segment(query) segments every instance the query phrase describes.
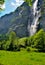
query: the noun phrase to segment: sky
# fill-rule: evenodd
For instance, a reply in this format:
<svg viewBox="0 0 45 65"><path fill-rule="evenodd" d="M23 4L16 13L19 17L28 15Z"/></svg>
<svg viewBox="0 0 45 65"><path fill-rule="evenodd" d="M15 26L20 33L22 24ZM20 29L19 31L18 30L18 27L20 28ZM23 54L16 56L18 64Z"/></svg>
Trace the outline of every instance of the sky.
<svg viewBox="0 0 45 65"><path fill-rule="evenodd" d="M2 8L3 9L5 10L1 11L0 12L0 17L6 14L10 14L8 13L12 12L25 1L21 0L5 0L5 4L4 2L3 6L0 5Z"/></svg>

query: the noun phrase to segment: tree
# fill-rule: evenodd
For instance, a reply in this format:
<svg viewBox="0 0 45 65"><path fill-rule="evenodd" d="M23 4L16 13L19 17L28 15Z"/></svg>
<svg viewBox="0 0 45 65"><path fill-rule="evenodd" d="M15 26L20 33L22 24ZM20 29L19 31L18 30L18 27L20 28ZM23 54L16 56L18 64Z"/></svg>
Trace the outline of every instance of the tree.
<svg viewBox="0 0 45 65"><path fill-rule="evenodd" d="M19 45L23 47L26 47L27 41L27 37L23 37L25 38L20 38L18 42Z"/></svg>
<svg viewBox="0 0 45 65"><path fill-rule="evenodd" d="M45 33L43 29L42 29L37 33L35 34L32 41L33 41L33 43L34 47L35 47L40 50L45 50Z"/></svg>
<svg viewBox="0 0 45 65"><path fill-rule="evenodd" d="M29 6L33 5L32 4L32 0L23 0L28 3Z"/></svg>
<svg viewBox="0 0 45 65"><path fill-rule="evenodd" d="M5 8L3 7L4 5L5 0L0 0L0 10L3 10Z"/></svg>
<svg viewBox="0 0 45 65"><path fill-rule="evenodd" d="M9 46L9 50L12 50L10 51L14 50L15 46L15 42L14 42L16 39L17 38L15 32L11 31L9 34L9 40L7 41L10 41ZM7 44L8 44L8 43L7 42Z"/></svg>
<svg viewBox="0 0 45 65"><path fill-rule="evenodd" d="M3 4L5 1L6 0L0 0L0 4Z"/></svg>

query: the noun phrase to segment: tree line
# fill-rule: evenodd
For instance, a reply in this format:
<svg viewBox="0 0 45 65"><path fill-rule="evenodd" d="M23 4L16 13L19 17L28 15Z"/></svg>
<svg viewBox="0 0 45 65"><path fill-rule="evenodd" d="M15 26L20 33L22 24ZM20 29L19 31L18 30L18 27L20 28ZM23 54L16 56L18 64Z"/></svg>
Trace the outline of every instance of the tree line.
<svg viewBox="0 0 45 65"><path fill-rule="evenodd" d="M21 48L25 48L26 49L28 47L34 48L41 51L45 51L45 33L43 29L42 29L34 35L32 36L20 38L15 35L17 34L13 31L12 31L8 34L3 35L5 34L1 35L0 33L0 50L4 50L13 51L20 51Z"/></svg>

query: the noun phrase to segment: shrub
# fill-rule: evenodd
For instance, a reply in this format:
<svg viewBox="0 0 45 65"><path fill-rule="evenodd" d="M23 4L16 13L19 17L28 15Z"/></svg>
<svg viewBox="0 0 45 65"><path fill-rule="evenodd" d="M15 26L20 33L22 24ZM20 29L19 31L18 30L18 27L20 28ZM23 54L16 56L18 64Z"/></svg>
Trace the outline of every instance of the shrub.
<svg viewBox="0 0 45 65"><path fill-rule="evenodd" d="M18 44L21 46L24 46L25 47L27 43L27 37L23 37L25 38L22 38L18 40Z"/></svg>
<svg viewBox="0 0 45 65"><path fill-rule="evenodd" d="M29 38L28 36L28 43L27 41L28 46L34 45L33 44L33 42L34 36L30 36Z"/></svg>
<svg viewBox="0 0 45 65"><path fill-rule="evenodd" d="M34 35L32 42L33 42L32 45L37 48L41 50L45 50L45 33L43 29L42 28L39 32Z"/></svg>
<svg viewBox="0 0 45 65"><path fill-rule="evenodd" d="M0 35L0 49L4 50L2 49L6 50L15 51L20 51L20 48L26 48L27 46L33 48L35 48L42 51L45 51L45 34L44 30L41 29L41 30L34 35L33 36L20 38L16 37L15 31L14 33L13 31L6 35ZM28 51L31 49L27 48L27 52ZM5 38L6 38L6 39L5 40Z"/></svg>
<svg viewBox="0 0 45 65"><path fill-rule="evenodd" d="M29 47L28 46L27 50L29 53L31 51Z"/></svg>

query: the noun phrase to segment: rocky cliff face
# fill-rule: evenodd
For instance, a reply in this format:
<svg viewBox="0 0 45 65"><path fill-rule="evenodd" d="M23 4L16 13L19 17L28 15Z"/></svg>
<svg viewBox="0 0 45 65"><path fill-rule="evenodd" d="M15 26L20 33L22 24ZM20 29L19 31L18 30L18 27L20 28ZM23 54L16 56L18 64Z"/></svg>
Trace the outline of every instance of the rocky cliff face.
<svg viewBox="0 0 45 65"><path fill-rule="evenodd" d="M9 14L7 14L0 18L0 34L10 33L8 32L13 31L15 31L17 35L17 36L22 37L28 36L28 24L32 25L31 24L33 20L33 16L31 8L27 5L28 4L24 2L24 3L13 12ZM40 26L38 27L42 27L45 31L45 16L44 13L40 21ZM40 1L42 0L38 0ZM29 22L30 23L28 23L28 22Z"/></svg>
<svg viewBox="0 0 45 65"><path fill-rule="evenodd" d="M31 13L30 7L25 3L24 3L13 12L4 16L0 18L0 33L2 34L9 33L11 31L15 31L17 35L17 36L21 37L26 36L28 36L28 32L27 29L28 23L29 15L32 15L28 13Z"/></svg>
<svg viewBox="0 0 45 65"><path fill-rule="evenodd" d="M40 26L43 30L44 29L45 32L45 0L43 0L42 7L42 17L40 21Z"/></svg>

